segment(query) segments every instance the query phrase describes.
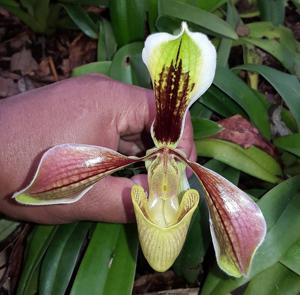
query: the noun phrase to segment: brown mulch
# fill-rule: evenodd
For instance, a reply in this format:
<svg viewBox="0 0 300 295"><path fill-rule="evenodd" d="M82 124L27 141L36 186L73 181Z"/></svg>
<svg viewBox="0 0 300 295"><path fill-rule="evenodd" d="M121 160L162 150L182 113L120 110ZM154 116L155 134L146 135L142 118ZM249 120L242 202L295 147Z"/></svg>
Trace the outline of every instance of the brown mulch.
<svg viewBox="0 0 300 295"><path fill-rule="evenodd" d="M68 78L71 74L72 69L76 67L96 60L96 53L97 45L96 41L89 38L79 31L64 30L58 31L53 35L49 36L34 33L25 26L19 20L0 8L0 98L4 98L10 96L51 83Z"/></svg>

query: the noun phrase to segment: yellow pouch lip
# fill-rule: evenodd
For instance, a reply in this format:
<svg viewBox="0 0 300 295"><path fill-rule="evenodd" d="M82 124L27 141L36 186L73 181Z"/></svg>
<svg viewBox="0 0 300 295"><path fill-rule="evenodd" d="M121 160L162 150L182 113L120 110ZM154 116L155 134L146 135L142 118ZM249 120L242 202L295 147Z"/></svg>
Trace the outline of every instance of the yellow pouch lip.
<svg viewBox="0 0 300 295"><path fill-rule="evenodd" d="M183 247L193 213L197 207L199 200L199 195L196 190L190 189L185 192L183 197L177 214L178 222L168 227L161 227L152 222L147 216L147 198L143 188L135 184L132 189L132 199L136 216L140 241L143 252L146 259L154 270L161 272L165 271L171 267Z"/></svg>
<svg viewBox="0 0 300 295"><path fill-rule="evenodd" d="M199 194L196 190L192 189L187 190L198 195L198 198L194 205L181 217L179 221L172 225L167 227L161 227L152 222L150 219L146 217L143 211L139 205L136 201L134 197L132 195L132 200L134 207L135 210L139 210L139 216L143 216L144 219L150 224L160 230L165 231L172 229L179 225L180 225L181 221L182 223L186 217L191 213L193 213L197 206L199 202ZM142 187L138 185L133 185L132 190L136 188L134 187L138 187L143 190L143 194L145 194L145 193ZM181 204L183 200L184 197L184 195L180 204L179 210L177 215L182 215L180 214ZM145 205L145 209L147 210L147 208ZM148 211L147 214L148 215L149 215ZM184 194L185 195L186 191Z"/></svg>

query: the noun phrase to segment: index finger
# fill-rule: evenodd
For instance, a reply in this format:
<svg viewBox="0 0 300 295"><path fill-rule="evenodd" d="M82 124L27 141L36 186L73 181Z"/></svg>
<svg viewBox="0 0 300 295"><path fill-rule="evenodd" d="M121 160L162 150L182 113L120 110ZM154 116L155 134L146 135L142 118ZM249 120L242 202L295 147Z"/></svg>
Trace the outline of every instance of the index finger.
<svg viewBox="0 0 300 295"><path fill-rule="evenodd" d="M127 85L128 84L118 83L115 90L120 92L120 101L116 103L117 113L117 119L116 124L117 130L121 138L121 151L127 152L136 150L140 151L140 148L135 148L135 142L139 142L138 146L140 146L141 134L144 131L150 133L151 127L156 115L156 110L154 94L153 90L145 89L140 87ZM182 149L190 160L195 160L195 148L193 140L193 130L189 112L185 118L184 130L179 143L178 148ZM122 139L127 138L127 143Z"/></svg>

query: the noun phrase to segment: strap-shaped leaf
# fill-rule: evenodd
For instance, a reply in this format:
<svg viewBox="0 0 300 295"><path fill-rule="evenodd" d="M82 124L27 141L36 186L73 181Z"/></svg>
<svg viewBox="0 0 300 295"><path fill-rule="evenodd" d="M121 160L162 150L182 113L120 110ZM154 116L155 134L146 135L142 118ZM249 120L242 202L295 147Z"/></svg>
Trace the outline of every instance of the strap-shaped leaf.
<svg viewBox="0 0 300 295"><path fill-rule="evenodd" d="M206 190L206 201L209 209L210 217L211 232L217 260L219 267L228 274L232 276L239 277L248 273L250 268L253 257L256 251L263 241L266 233L266 225L264 217L258 205L245 193L233 184L217 173L194 162L188 161L180 154L173 150L179 158L190 166Z"/></svg>
<svg viewBox="0 0 300 295"><path fill-rule="evenodd" d="M181 32L177 35L171 35L167 33L159 33L153 34L147 38L142 54L143 60L148 68L153 84L155 95L157 113L151 131L154 142L157 147L164 146L176 147L178 141L182 133L182 128L187 110L192 103L200 96L204 93L211 84L214 76L216 64L216 54L214 46L204 34L198 33L193 33L189 31L187 25L183 21Z"/></svg>
<svg viewBox="0 0 300 295"><path fill-rule="evenodd" d="M71 203L80 199L87 191L91 189L94 184L105 176L136 162L143 160L136 157L127 157L107 148L95 146L76 144L63 144L55 146L47 151L43 156L33 179L29 185L24 189L14 194L13 197L20 203L31 205L46 205L67 203Z"/></svg>

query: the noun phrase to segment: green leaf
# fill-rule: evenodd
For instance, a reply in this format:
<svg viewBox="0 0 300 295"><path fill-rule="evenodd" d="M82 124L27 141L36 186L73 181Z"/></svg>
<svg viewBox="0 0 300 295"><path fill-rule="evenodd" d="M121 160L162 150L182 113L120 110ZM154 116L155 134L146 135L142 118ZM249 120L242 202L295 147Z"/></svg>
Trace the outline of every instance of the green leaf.
<svg viewBox="0 0 300 295"><path fill-rule="evenodd" d="M11 13L13 14L17 17L28 26L35 32L41 33L43 32L43 28L41 28L39 24L33 16L25 12L24 11L19 5L18 3L14 1L0 0L0 5Z"/></svg>
<svg viewBox="0 0 300 295"><path fill-rule="evenodd" d="M38 294L38 285L40 269L40 264L33 272L28 282L27 281L27 286L23 294L21 295L34 295Z"/></svg>
<svg viewBox="0 0 300 295"><path fill-rule="evenodd" d="M202 268L202 264L204 256L207 251L210 241L210 233L208 221L208 211L203 197L200 201L199 206L196 210L192 218L189 230L183 248L175 262L173 266L174 270L178 276L183 276L187 281L191 283L195 282ZM189 180L190 186L198 191L202 196L205 192L199 182L197 178L194 174Z"/></svg>
<svg viewBox="0 0 300 295"><path fill-rule="evenodd" d="M25 8L27 10L30 15L34 16L34 12L36 3L37 3L37 0L20 0L21 6Z"/></svg>
<svg viewBox="0 0 300 295"><path fill-rule="evenodd" d="M300 126L300 102L299 98L300 88L300 83L297 78L293 75L287 74L283 72L277 70L263 65L242 65L235 68L235 69L248 71L257 72L263 76L275 89L283 99L289 108L295 119L298 125L298 129Z"/></svg>
<svg viewBox="0 0 300 295"><path fill-rule="evenodd" d="M9 6L21 9L18 3L14 0L0 0L0 5L3 6Z"/></svg>
<svg viewBox="0 0 300 295"><path fill-rule="evenodd" d="M139 42L128 44L119 49L115 55L112 62L110 70L110 75L113 79L121 81L130 84L134 84L139 85L139 77L135 72L133 68L132 59L137 56L141 56L141 54L143 47L143 43Z"/></svg>
<svg viewBox="0 0 300 295"><path fill-rule="evenodd" d="M267 22L258 22L256 23L252 23L248 25L250 33L248 36L240 39L241 42L245 42L247 44L254 45L264 50L272 55L282 63L282 65L292 73L300 77L300 55L297 49L297 43L295 39L291 30L286 27L280 26L277 27Z"/></svg>
<svg viewBox="0 0 300 295"><path fill-rule="evenodd" d="M258 7L260 11L261 17L262 19L266 21L270 21L275 25L283 24L284 20L285 12L285 4L286 0L257 0Z"/></svg>
<svg viewBox="0 0 300 295"><path fill-rule="evenodd" d="M61 21L62 20L61 15L61 10L63 9L61 5L57 3L53 4L50 4L49 9L47 20L46 32L47 34L54 33L57 28L59 28L59 21ZM71 24L74 25L67 15L64 18L68 19Z"/></svg>
<svg viewBox="0 0 300 295"><path fill-rule="evenodd" d="M9 11L14 14L34 31L40 33L45 33L47 30L47 23L49 12L49 0L40 1L34 0L21 0L19 4L13 0L0 0L0 6L4 7Z"/></svg>
<svg viewBox="0 0 300 295"><path fill-rule="evenodd" d="M85 6L92 5L97 5L107 7L110 0L61 0L58 2L67 3L74 3L72 4L76 3L82 5L87 5Z"/></svg>
<svg viewBox="0 0 300 295"><path fill-rule="evenodd" d="M297 241L291 246L280 260L280 262L290 269L291 270L298 274L300 277L300 239Z"/></svg>
<svg viewBox="0 0 300 295"><path fill-rule="evenodd" d="M103 19L99 21L99 33L97 49L97 60L100 61L111 60L112 56L115 54L117 48L117 44L114 35L110 22L104 19Z"/></svg>
<svg viewBox="0 0 300 295"><path fill-rule="evenodd" d="M148 70L142 59L142 55L139 53L137 54L133 54L130 59L133 75L133 84L140 86L145 88L152 89L152 85L150 75Z"/></svg>
<svg viewBox="0 0 300 295"><path fill-rule="evenodd" d="M4 240L12 233L13 233L20 224L20 223L13 221L8 220L6 219L2 219L1 217L0 222L0 242Z"/></svg>
<svg viewBox="0 0 300 295"><path fill-rule="evenodd" d="M137 251L138 249L138 240L135 225L125 225L98 223L94 231L90 242L82 260L71 291L72 295L83 294L96 295L118 294L131 295L135 273Z"/></svg>
<svg viewBox="0 0 300 295"><path fill-rule="evenodd" d="M224 117L229 117L238 114L242 115L245 118L246 114L238 104L234 101L227 95L215 86L212 85L208 90L206 93L204 93L200 99L200 102L208 108L219 114Z"/></svg>
<svg viewBox="0 0 300 295"><path fill-rule="evenodd" d="M33 276L37 275L35 273L38 268L43 257L55 233L57 228L53 226L37 225L33 230L28 239L28 244L26 247L24 264L21 276L18 284L17 293L15 294L20 295L26 294L31 291L29 289L31 285Z"/></svg>
<svg viewBox="0 0 300 295"><path fill-rule="evenodd" d="M232 27L226 22L220 18L215 15L211 13L191 5L175 0L158 0L158 18L157 23L159 27L161 23L166 21L165 18L176 18L180 20L184 20L194 24L206 30L215 35L227 37L233 39L238 39L237 35ZM177 27L179 29L179 23Z"/></svg>
<svg viewBox="0 0 300 295"><path fill-rule="evenodd" d="M273 294L281 295L279 294L286 295L295 295L299 293L300 287L300 277L296 274L284 266L279 263L278 262L264 271L258 274L251 280L246 289L243 295L275 295Z"/></svg>
<svg viewBox="0 0 300 295"><path fill-rule="evenodd" d="M223 274L215 267L211 270L204 284L201 295L212 295L214 294L223 295L227 294L238 287L247 282L256 275L279 261L283 257L290 247L300 239L300 196L299 192L300 188L300 176L296 176L281 183L272 189L259 200L258 203L265 217L268 227L268 232L264 241L255 255L251 271L248 277L240 279L229 278Z"/></svg>
<svg viewBox="0 0 300 295"><path fill-rule="evenodd" d="M300 9L300 0L292 0L292 3L297 7L295 8Z"/></svg>
<svg viewBox="0 0 300 295"><path fill-rule="evenodd" d="M260 207L264 214L268 228L268 231L275 226L282 213L293 199L296 193L299 192L300 186L300 176L296 176L285 181L276 186L264 195L262 199L258 203Z"/></svg>
<svg viewBox="0 0 300 295"><path fill-rule="evenodd" d="M188 234L182 250L181 251L173 266L173 268L177 275L183 277L190 283L194 283L197 279L200 272L202 268L202 264L204 256L208 248L210 240L209 236L210 237L208 221L208 214L204 200L202 199L201 203L199 204L200 208L196 210L192 218Z"/></svg>
<svg viewBox="0 0 300 295"><path fill-rule="evenodd" d="M72 76L75 76L73 77L89 74L94 73L98 73L106 75L109 75L110 73L111 61L102 61L98 62L94 62L77 67L72 70Z"/></svg>
<svg viewBox="0 0 300 295"><path fill-rule="evenodd" d="M290 152L300 157L300 133L295 133L297 134L286 135L288 136L279 137L274 140L274 144L278 147L282 149ZM300 108L299 111L300 113Z"/></svg>
<svg viewBox="0 0 300 295"><path fill-rule="evenodd" d="M282 108L281 114L281 118L282 120L286 125L292 132L296 133L298 129L296 120L295 119L289 110Z"/></svg>
<svg viewBox="0 0 300 295"><path fill-rule="evenodd" d="M91 38L96 39L98 38L98 28L96 24L93 21L88 14L80 5L76 4L62 4L68 14L73 21L78 27L81 31Z"/></svg>
<svg viewBox="0 0 300 295"><path fill-rule="evenodd" d="M42 1L36 1L34 8L34 16L36 20L39 24L43 32L46 32L48 21L47 23L49 12L49 4L50 0L44 0Z"/></svg>
<svg viewBox="0 0 300 295"><path fill-rule="evenodd" d="M205 10L209 11L213 11L225 4L228 1L226 0L210 0L208 1L195 1L193 2L197 3L198 7Z"/></svg>
<svg viewBox="0 0 300 295"><path fill-rule="evenodd" d="M147 20L149 27L150 33L154 33L157 32L156 25L156 21L158 14L158 0L144 0L145 10L145 11L147 15Z"/></svg>
<svg viewBox="0 0 300 295"><path fill-rule="evenodd" d="M216 139L204 139L196 141L197 155L207 157L212 157L228 165L260 179L273 183L277 183L281 181L279 177L282 174L281 169L278 163L269 155L260 149L253 146L247 149L243 148L236 144L227 141Z"/></svg>
<svg viewBox="0 0 300 295"><path fill-rule="evenodd" d="M217 69L215 78L213 83L228 95L240 105L249 116L251 120L256 126L260 131L263 136L269 139L271 134L270 131L270 127L267 109L265 107L263 103L256 93L244 82L239 78L230 70L222 67L218 67Z"/></svg>
<svg viewBox="0 0 300 295"><path fill-rule="evenodd" d="M76 223L64 225L60 225L57 230L47 250L41 266L40 281L40 293L44 295L56 295L65 294L72 275L87 233L92 223L82 222L80 223Z"/></svg>
<svg viewBox="0 0 300 295"><path fill-rule="evenodd" d="M106 295L110 295L121 294L128 295L132 294L132 291L135 275L136 262L138 249L138 237L135 223L132 225L122 225L120 231L117 244L114 253L110 262L111 265L109 271L105 284L104 293L102 293Z"/></svg>
<svg viewBox="0 0 300 295"><path fill-rule="evenodd" d="M94 231L91 239L80 266L71 290L71 295L83 295L81 294L97 295L104 294L105 283L108 276L109 271L121 228L121 225L115 224L98 223ZM118 279L125 279L123 278L115 278Z"/></svg>
<svg viewBox="0 0 300 295"><path fill-rule="evenodd" d="M145 26L146 14L145 10L144 1L138 0L129 0L125 1L121 0L110 0L109 4L111 21L112 26L118 45L121 46L136 41L140 41L144 40L145 36Z"/></svg>
<svg viewBox="0 0 300 295"><path fill-rule="evenodd" d="M211 136L223 130L223 127L215 122L207 119L196 118L192 118L193 129L194 133L194 138L195 140L200 139Z"/></svg>
<svg viewBox="0 0 300 295"><path fill-rule="evenodd" d="M233 41L229 38L223 37L219 45L218 50L217 59L218 65L223 66L227 66L230 54ZM236 28L240 21L240 18L238 13L236 9L232 3L230 2L227 3L227 8L226 21L234 28ZM211 3L210 1L206 1L203 3Z"/></svg>
<svg viewBox="0 0 300 295"><path fill-rule="evenodd" d="M189 111L192 119L200 119L198 118L208 119L211 117L212 113L212 111L208 108L202 104L201 104L199 100L198 100L190 107Z"/></svg>

